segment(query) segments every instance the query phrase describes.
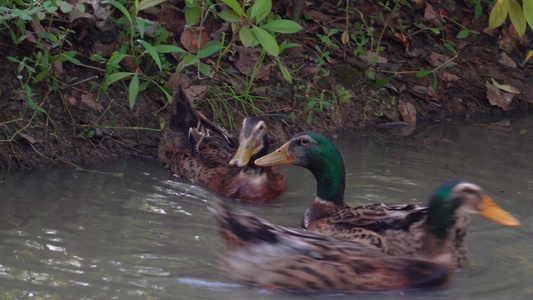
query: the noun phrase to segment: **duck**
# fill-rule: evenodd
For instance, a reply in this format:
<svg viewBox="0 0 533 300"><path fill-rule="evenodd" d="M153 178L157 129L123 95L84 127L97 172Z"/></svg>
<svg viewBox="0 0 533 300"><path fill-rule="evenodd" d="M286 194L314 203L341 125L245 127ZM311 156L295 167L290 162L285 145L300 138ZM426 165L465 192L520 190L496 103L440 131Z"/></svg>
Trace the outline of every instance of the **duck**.
<svg viewBox="0 0 533 300"><path fill-rule="evenodd" d="M218 195L236 200L250 202L264 202L275 198L284 193L287 189L286 181L282 174L274 167L264 167L255 165L255 159L268 153L269 142L266 123L259 117L248 117L244 119L238 141L226 129L215 124L196 109L181 87L173 94L172 113L168 128L163 132L158 148L158 157L165 167L175 174L183 178L202 185Z"/></svg>
<svg viewBox="0 0 533 300"><path fill-rule="evenodd" d="M301 225L303 229L322 233L341 238L365 242L374 246L376 250L389 255L415 255L423 251L423 242L425 235L423 224L427 217L428 208L412 204L394 204L376 203L364 206L350 207L344 202L345 182L345 168L341 154L335 146L328 138L321 134L313 132L303 132L295 136L275 151L256 160L256 165L263 166L270 166L286 164L292 164L309 169L317 180L317 191L316 196L304 215ZM453 241L452 254L456 269L464 267L467 259L467 250L465 238L469 222L469 216L464 216L454 223L452 232L450 237ZM492 206L493 202L479 186L470 185L468 190L486 201L485 205ZM519 223L508 218L509 223L503 225L518 225Z"/></svg>
<svg viewBox="0 0 533 300"><path fill-rule="evenodd" d="M480 193L478 186L466 181L450 181L440 186L430 199L429 204L422 228L424 232L422 250L415 256L391 256L379 251L361 239L349 240L322 233L289 228L273 224L247 212L236 212L219 199L212 199L207 206L216 219L223 244L223 250L220 256L220 268L229 278L252 285L278 289L305 291L334 290L357 292L405 290L442 287L448 283L454 272L455 266L452 255L453 241L450 236L458 219L471 214L477 214L499 220L504 223L519 222L492 202L486 203L490 198Z"/></svg>

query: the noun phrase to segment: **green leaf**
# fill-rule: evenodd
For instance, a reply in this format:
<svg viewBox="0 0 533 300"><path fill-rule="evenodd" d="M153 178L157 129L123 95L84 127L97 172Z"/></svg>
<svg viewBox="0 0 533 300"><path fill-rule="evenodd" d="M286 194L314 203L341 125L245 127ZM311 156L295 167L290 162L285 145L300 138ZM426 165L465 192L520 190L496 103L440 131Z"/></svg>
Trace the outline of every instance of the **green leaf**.
<svg viewBox="0 0 533 300"><path fill-rule="evenodd" d="M153 7L165 1L166 0L143 0L139 5L138 10L140 11L149 8Z"/></svg>
<svg viewBox="0 0 533 300"><path fill-rule="evenodd" d="M236 12L232 10L227 9L222 11L217 15L221 18L226 21L236 23L240 21L240 17Z"/></svg>
<svg viewBox="0 0 533 300"><path fill-rule="evenodd" d="M235 0L220 0L227 5L232 9L240 16L244 13L243 12L241 5Z"/></svg>
<svg viewBox="0 0 533 300"><path fill-rule="evenodd" d="M312 120L312 113L309 113L309 114L306 120L307 124L311 124Z"/></svg>
<svg viewBox="0 0 533 300"><path fill-rule="evenodd" d="M283 64L281 61L281 60L278 59L278 65L283 77L288 83L292 84L292 76L289 71Z"/></svg>
<svg viewBox="0 0 533 300"><path fill-rule="evenodd" d="M316 104L316 100L312 100L307 103L307 107L306 110L309 110L313 108Z"/></svg>
<svg viewBox="0 0 533 300"><path fill-rule="evenodd" d="M521 36L524 35L527 26L525 16L524 18L524 13L522 10L522 8L519 3L515 0L508 0L510 4L509 14L511 21L520 37Z"/></svg>
<svg viewBox="0 0 533 300"><path fill-rule="evenodd" d="M213 67L204 63L201 62L200 65L200 71L202 75L208 77L212 78L214 76Z"/></svg>
<svg viewBox="0 0 533 300"><path fill-rule="evenodd" d="M468 30L461 30L457 35L457 39L462 39L468 37L470 35L470 31Z"/></svg>
<svg viewBox="0 0 533 300"><path fill-rule="evenodd" d="M454 49L453 45L448 42L445 42L444 45L448 50L455 54L457 54L457 52L455 48Z"/></svg>
<svg viewBox="0 0 533 300"><path fill-rule="evenodd" d="M20 62L17 58L10 56L7 57L7 58L9 61L18 63Z"/></svg>
<svg viewBox="0 0 533 300"><path fill-rule="evenodd" d="M251 30L252 31L259 42L263 47L270 55L277 56L279 55L279 46L273 36L263 29L259 27L252 27Z"/></svg>
<svg viewBox="0 0 533 300"><path fill-rule="evenodd" d="M203 58L208 57L219 51L223 48L221 41L210 41L201 48L198 55L198 58Z"/></svg>
<svg viewBox="0 0 533 300"><path fill-rule="evenodd" d="M271 10L272 6L272 1L270 0L256 0L250 11L250 17L251 19L256 18L256 22L259 22L266 17Z"/></svg>
<svg viewBox="0 0 533 300"><path fill-rule="evenodd" d="M478 1L475 6L474 13L475 11L475 18L479 18L480 17L482 12L482 8L481 1Z"/></svg>
<svg viewBox="0 0 533 300"><path fill-rule="evenodd" d="M133 110L138 94L139 90L139 78L137 73L136 72L133 76L132 80L130 81L129 90L129 99L130 109Z"/></svg>
<svg viewBox="0 0 533 300"><path fill-rule="evenodd" d="M128 20L130 24L131 22L132 24L132 19L127 9L120 3L114 0L109 0L108 3L112 5L121 11Z"/></svg>
<svg viewBox="0 0 533 300"><path fill-rule="evenodd" d="M162 66L161 61L159 57L159 55L152 45L145 41L140 39L138 40L137 40L146 50L148 52L159 68L160 72L162 70Z"/></svg>
<svg viewBox="0 0 533 300"><path fill-rule="evenodd" d="M531 28L533 29L533 0L523 0L523 8L524 16L526 20L530 27Z"/></svg>
<svg viewBox="0 0 533 300"><path fill-rule="evenodd" d="M254 37L250 30L246 27L241 27L240 31L239 32L239 37L241 41L244 46L249 47L253 44L254 40Z"/></svg>
<svg viewBox="0 0 533 300"><path fill-rule="evenodd" d="M124 54L120 54L119 52L115 51L109 60L107 64L107 65L112 67L117 68L119 67L119 63L128 55Z"/></svg>
<svg viewBox="0 0 533 300"><path fill-rule="evenodd" d="M28 103L30 107L31 108L45 114L47 114L47 111L41 107L36 104L31 98L28 98Z"/></svg>
<svg viewBox="0 0 533 300"><path fill-rule="evenodd" d="M425 77L434 72L431 70L422 70L416 73L417 78L418 77Z"/></svg>
<svg viewBox="0 0 533 300"><path fill-rule="evenodd" d="M141 39L145 38L144 37L145 29L145 22L143 18L138 17L137 19L136 17L139 32L140 34Z"/></svg>
<svg viewBox="0 0 533 300"><path fill-rule="evenodd" d="M187 51L177 46L171 45L157 45L152 47L158 52L156 53L170 53L174 52L183 53L187 53Z"/></svg>
<svg viewBox="0 0 533 300"><path fill-rule="evenodd" d="M508 2L508 0L498 0L491 11L489 19L489 28L492 29L496 28L502 25L505 20L507 17L509 7Z"/></svg>
<svg viewBox="0 0 533 300"><path fill-rule="evenodd" d="M39 82L43 80L43 79L47 77L50 71L50 69L48 68L42 71L34 77L34 82Z"/></svg>
<svg viewBox="0 0 533 300"><path fill-rule="evenodd" d="M195 7L186 7L185 12L186 24L191 25L195 24L198 22L201 12L201 8L197 6Z"/></svg>
<svg viewBox="0 0 533 300"><path fill-rule="evenodd" d="M198 57L196 56L190 55L185 57L184 56L183 62L185 66L193 65L197 63L198 61Z"/></svg>
<svg viewBox="0 0 533 300"><path fill-rule="evenodd" d="M133 73L131 72L118 72L110 75L109 76L107 80L105 80L104 85L106 87L112 84L117 81L133 75Z"/></svg>
<svg viewBox="0 0 533 300"><path fill-rule="evenodd" d="M301 26L297 23L291 20L272 20L261 26L261 28L276 32L283 33L295 33L301 30L302 30L302 26Z"/></svg>

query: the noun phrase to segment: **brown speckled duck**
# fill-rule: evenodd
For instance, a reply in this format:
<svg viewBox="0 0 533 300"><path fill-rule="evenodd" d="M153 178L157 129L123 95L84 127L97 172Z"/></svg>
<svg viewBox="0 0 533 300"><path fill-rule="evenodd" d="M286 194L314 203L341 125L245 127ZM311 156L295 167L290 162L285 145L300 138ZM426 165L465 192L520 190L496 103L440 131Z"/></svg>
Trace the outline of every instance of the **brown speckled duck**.
<svg viewBox="0 0 533 300"><path fill-rule="evenodd" d="M454 241L450 237L457 220L472 214L479 214L496 219L505 219L510 217L509 222L515 220L493 204L484 205L486 198L479 198L476 186L471 183L462 181L453 181L442 185L431 198L422 227L421 248L415 257L401 256L391 256L379 251L362 237L351 240L341 239L325 234L287 228L271 224L249 213L233 211L218 199L212 200L209 209L217 219L225 250L221 253L221 268L230 278L253 285L308 291L320 290L371 291L403 290L443 286L449 279L455 268L453 253Z"/></svg>
<svg viewBox="0 0 533 300"><path fill-rule="evenodd" d="M285 192L287 188L285 180L281 173L273 167L261 167L254 164L256 158L268 153L268 141L267 128L265 122L255 117L246 118L243 122L238 148L235 140L225 129L214 124L196 109L180 87L173 95L173 111L169 127L164 133L159 145L158 154L160 160L174 173L182 177L201 184L219 195L243 201L262 202L275 198Z"/></svg>
<svg viewBox="0 0 533 300"><path fill-rule="evenodd" d="M274 152L256 160L256 165L269 166L284 164L294 164L309 169L317 180L317 196L304 214L302 225L304 229L351 240L355 240L367 243L373 246L381 252L390 255L416 255L423 251L423 241L426 237L424 222L427 217L427 208L411 204L401 205L375 204L357 207L350 207L344 203L345 173L343 161L338 149L325 136L312 132L305 132L297 135ZM451 182L448 191L458 199L468 199L480 208L487 207L493 208L497 213L498 218L491 218L504 225L519 225L518 221L500 208L476 185L463 181ZM459 268L464 266L467 254L465 239L469 218L466 214L454 221L449 238L453 241L452 254L455 267Z"/></svg>

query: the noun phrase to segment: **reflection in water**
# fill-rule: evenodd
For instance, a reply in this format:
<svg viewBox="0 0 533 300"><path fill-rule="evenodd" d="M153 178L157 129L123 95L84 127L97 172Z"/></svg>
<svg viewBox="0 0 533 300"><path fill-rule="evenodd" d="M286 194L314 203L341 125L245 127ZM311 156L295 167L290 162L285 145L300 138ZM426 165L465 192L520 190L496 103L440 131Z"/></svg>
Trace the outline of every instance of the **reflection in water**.
<svg viewBox="0 0 533 300"><path fill-rule="evenodd" d="M302 293L289 293L251 287L228 280L217 272L217 253L221 246L214 221L205 208L205 203L212 196L201 187L177 179L153 161L128 160L124 178L67 170L45 170L7 174L4 182L0 184L1 200L0 221L0 294L9 299L41 298L62 299L155 299L251 299L301 298ZM353 206L380 201L425 204L427 196L440 183L451 178L464 178L479 184L504 208L519 218L523 225L517 228L504 228L481 218L473 217L468 239L470 251L468 267L457 273L451 285L441 290L356 295L358 299L526 299L533 293L533 240L530 233L533 226L531 191L533 185L532 120L512 126L431 125L420 127L404 138L402 129L372 129L342 133L336 141L345 160L347 175L346 201ZM263 205L229 202L234 207L250 211L272 222L286 226L298 226L303 213L314 196L315 180L308 171L292 166L283 166L282 170L289 178L289 191L280 198ZM311 298L353 299L354 295L330 292L305 294ZM124 162L92 166L100 171L117 172Z"/></svg>

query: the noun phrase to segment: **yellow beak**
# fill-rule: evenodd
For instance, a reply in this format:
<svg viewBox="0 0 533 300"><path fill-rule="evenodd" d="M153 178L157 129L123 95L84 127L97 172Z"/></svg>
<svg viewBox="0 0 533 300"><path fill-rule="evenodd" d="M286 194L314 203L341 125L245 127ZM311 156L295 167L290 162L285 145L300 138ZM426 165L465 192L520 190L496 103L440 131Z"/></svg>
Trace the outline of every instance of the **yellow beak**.
<svg viewBox="0 0 533 300"><path fill-rule="evenodd" d="M254 148L252 144L252 143L255 138L254 134L251 137L239 143L239 147L238 147L237 151L229 163L230 165L234 165L239 167L243 167L247 165L249 162L253 154Z"/></svg>
<svg viewBox="0 0 533 300"><path fill-rule="evenodd" d="M294 162L294 158L289 155L288 150L289 146L289 142L287 142L279 148L273 152L269 154L255 160L255 164L259 166L270 166L286 164L290 164Z"/></svg>
<svg viewBox="0 0 533 300"><path fill-rule="evenodd" d="M479 215L487 218L499 223L500 224L508 226L516 226L521 225L519 221L495 203L491 198L487 196L483 196L482 201L484 208L478 213Z"/></svg>

